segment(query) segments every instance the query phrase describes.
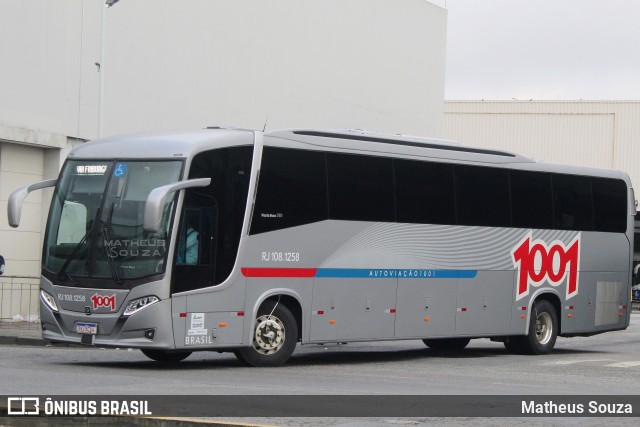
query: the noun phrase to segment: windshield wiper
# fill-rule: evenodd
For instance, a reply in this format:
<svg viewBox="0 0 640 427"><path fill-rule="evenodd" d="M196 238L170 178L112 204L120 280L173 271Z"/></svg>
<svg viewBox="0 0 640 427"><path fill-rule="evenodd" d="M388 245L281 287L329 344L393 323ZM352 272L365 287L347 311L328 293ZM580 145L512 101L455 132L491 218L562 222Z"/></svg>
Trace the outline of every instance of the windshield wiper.
<svg viewBox="0 0 640 427"><path fill-rule="evenodd" d="M92 230L90 229L75 246L68 257L67 257L58 274L58 279L62 281L66 281L68 279L74 279L70 275L65 272L69 266L71 262L76 256L81 248L87 240L88 236L90 235Z"/></svg>
<svg viewBox="0 0 640 427"><path fill-rule="evenodd" d="M116 262L109 252L108 246L108 242L112 241L109 239L108 229L108 225L104 224L101 229L103 236L103 244L107 258L110 270L113 278L116 284L121 285L124 281L119 277L118 270L118 266Z"/></svg>

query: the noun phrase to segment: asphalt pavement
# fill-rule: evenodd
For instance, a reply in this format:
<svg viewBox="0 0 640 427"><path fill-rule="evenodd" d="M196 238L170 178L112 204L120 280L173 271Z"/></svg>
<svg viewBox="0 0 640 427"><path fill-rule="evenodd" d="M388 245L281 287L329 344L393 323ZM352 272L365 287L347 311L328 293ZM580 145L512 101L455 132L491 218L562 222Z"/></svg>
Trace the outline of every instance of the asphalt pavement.
<svg viewBox="0 0 640 427"><path fill-rule="evenodd" d="M187 427L208 425L219 426L242 426L265 427L265 424L278 424L282 426L311 426L315 425L332 426L355 426L362 427L367 426L394 425L401 421L409 425L427 425L432 426L447 425L469 425L458 418L436 419L424 419L420 420L412 419L394 420L388 423L383 421L373 420L335 419L329 420L292 418L294 419L238 419L222 420L182 418L142 417L121 417L117 418L103 417L76 417L64 419L64 424L72 426L77 425L87 426L110 425L180 427ZM40 326L36 323L0 321L0 345L41 346L45 346L49 343L42 339ZM0 426L20 426L33 425L34 418L4 417L0 414ZM550 419L543 420L527 419L517 419L524 425L540 425L536 422L544 421L552 425L557 421L561 421L563 425L569 425L571 420L565 419ZM61 418L57 417L52 418L40 417L36 424L40 426L52 425L60 425ZM480 426L491 425L494 421L508 422L510 419L481 419L477 418L472 421ZM633 310L639 310L636 305ZM508 424L496 423L503 426ZM482 424L489 421L490 424Z"/></svg>
<svg viewBox="0 0 640 427"><path fill-rule="evenodd" d="M61 425L72 426L108 426L173 427L200 427L209 425L219 427L236 427L240 426L253 427L267 427L260 424L250 423L207 420L183 418L151 417L76 417L68 418L62 417L46 418L40 417L35 422L33 418L3 417L0 413L0 426L12 426L16 427L29 426L57 426ZM38 323L0 321L0 345L44 346L50 344L42 338L42 332Z"/></svg>

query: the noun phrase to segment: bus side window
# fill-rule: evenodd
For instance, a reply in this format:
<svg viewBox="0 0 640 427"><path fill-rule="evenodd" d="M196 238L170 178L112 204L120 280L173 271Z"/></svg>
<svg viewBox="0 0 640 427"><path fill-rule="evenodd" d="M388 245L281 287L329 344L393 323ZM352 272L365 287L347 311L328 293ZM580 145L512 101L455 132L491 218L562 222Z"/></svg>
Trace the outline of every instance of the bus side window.
<svg viewBox="0 0 640 427"><path fill-rule="evenodd" d="M200 236L202 229L201 219L199 214L199 210L195 209L185 209L182 221L179 239L177 262L177 264L181 264L194 265L199 263L200 245Z"/></svg>
<svg viewBox="0 0 640 427"><path fill-rule="evenodd" d="M174 293L207 287L214 284L215 273L217 216L217 207L211 199L207 207L197 206L188 206L183 209L178 236L174 272L172 279L172 288Z"/></svg>
<svg viewBox="0 0 640 427"><path fill-rule="evenodd" d="M186 208L183 213L178 242L178 251L176 260L176 264L181 265L213 265L215 258L215 208Z"/></svg>

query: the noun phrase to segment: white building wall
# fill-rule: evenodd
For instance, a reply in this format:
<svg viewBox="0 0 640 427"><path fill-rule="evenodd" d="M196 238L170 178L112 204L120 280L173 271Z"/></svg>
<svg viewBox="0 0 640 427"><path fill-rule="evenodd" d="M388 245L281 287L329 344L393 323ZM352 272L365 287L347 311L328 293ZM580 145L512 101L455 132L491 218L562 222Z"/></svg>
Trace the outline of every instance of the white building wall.
<svg viewBox="0 0 640 427"><path fill-rule="evenodd" d="M444 137L474 146L504 149L548 162L618 169L624 170L630 175L635 188L640 188L640 105L640 101L445 101Z"/></svg>
<svg viewBox="0 0 640 427"><path fill-rule="evenodd" d="M19 230L12 230L7 225L6 203L10 193L22 185L55 177L70 148L79 141L96 138L101 120L104 136L141 130L200 128L210 125L233 126L269 130L294 127L365 128L374 131L442 136L446 26L446 10L425 0L188 0L127 0L105 10L103 0L5 0L0 3L0 95L0 252L7 260L7 276L39 276L42 233L52 191L48 190L28 196ZM100 75L105 85L100 99Z"/></svg>
<svg viewBox="0 0 640 427"><path fill-rule="evenodd" d="M0 147L0 205L5 208L0 210L0 253L5 257L7 265L5 274L15 276L25 276L32 275L39 270L40 259L41 225L43 208L42 203L43 193L32 193L25 200L23 207L21 225L19 231L8 226L6 204L9 196L14 189L43 180L43 149L16 144L2 143Z"/></svg>
<svg viewBox="0 0 640 427"><path fill-rule="evenodd" d="M100 1L66 0L5 0L0 3L0 53L3 59L3 65L0 71L0 139L21 141L21 134L30 133L29 139L38 144L48 145L47 136L52 134L78 136L81 121L91 123L91 128L96 129L97 79L94 63L98 56L99 10ZM92 122L87 115L87 110L92 110Z"/></svg>
<svg viewBox="0 0 640 427"><path fill-rule="evenodd" d="M105 10L103 0L7 0L0 3L0 52L7 61L0 74L0 139L14 141L13 134L31 132L40 144L51 134L94 140L98 135L99 121L103 117L103 136L134 131L202 127L216 125L262 129L266 121L268 129L299 127L357 127L378 131L440 136L442 131L446 30L446 10L425 0L190 0L185 2L170 0L122 1ZM104 80L103 114L100 114L100 71Z"/></svg>
<svg viewBox="0 0 640 427"><path fill-rule="evenodd" d="M121 1L106 12L107 49L104 64L105 93L104 122L105 135L136 130L200 127L209 125L232 126L260 129L266 124L268 130L296 127L329 128L363 128L375 131L440 136L442 131L446 29L446 10L423 0L292 0L267 1L191 0L187 2L168 0Z"/></svg>

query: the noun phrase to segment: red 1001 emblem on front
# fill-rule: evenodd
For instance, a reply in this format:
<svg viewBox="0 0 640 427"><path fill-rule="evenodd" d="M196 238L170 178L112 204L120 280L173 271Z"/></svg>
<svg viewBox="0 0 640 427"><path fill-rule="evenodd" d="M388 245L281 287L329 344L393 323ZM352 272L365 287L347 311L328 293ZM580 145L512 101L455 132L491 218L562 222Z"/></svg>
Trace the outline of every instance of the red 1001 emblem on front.
<svg viewBox="0 0 640 427"><path fill-rule="evenodd" d="M91 298L94 310L101 307L107 307L111 309L111 311L115 311L116 305L115 294L110 296L106 296L94 294Z"/></svg>

